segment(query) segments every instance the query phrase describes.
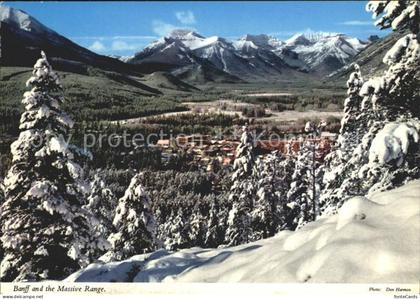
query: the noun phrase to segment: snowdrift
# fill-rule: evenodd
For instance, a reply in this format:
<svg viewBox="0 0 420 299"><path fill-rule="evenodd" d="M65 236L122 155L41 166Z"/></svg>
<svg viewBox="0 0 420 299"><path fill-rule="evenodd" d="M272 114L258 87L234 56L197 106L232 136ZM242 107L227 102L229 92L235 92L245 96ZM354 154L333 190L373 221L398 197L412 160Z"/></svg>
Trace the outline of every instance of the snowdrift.
<svg viewBox="0 0 420 299"><path fill-rule="evenodd" d="M352 198L344 204L337 215L321 218L296 232L284 231L271 238L231 248L208 249L194 248L173 252L161 250L148 254L134 256L121 262L95 263L69 276L65 281L74 282L235 282L268 282L391 283L417 283L420 276L420 217L420 179L394 190L373 194L369 198L361 197Z"/></svg>

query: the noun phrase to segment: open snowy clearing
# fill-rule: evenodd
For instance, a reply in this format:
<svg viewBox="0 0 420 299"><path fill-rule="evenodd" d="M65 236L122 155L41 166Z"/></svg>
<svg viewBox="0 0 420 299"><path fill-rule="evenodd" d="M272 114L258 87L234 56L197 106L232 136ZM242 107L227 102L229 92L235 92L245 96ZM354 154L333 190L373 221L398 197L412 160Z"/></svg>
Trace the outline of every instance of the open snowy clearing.
<svg viewBox="0 0 420 299"><path fill-rule="evenodd" d="M420 238L418 234L420 223L420 179L399 188L381 193L375 193L368 199L364 197L355 197L346 202L337 215L323 217L295 232L284 231L271 238L231 248L208 249L194 248L171 252L160 250L150 254L138 255L120 262L96 263L69 276L65 281L74 282L197 282L258 282L369 283L417 283L420 275Z"/></svg>
<svg viewBox="0 0 420 299"><path fill-rule="evenodd" d="M244 118L239 110L244 107L258 107L258 105L249 103L239 102L235 102L231 100L216 100L218 101L195 102L183 102L182 104L191 110L178 112L169 112L157 115L147 116L122 120L117 121L113 121L110 123L118 123L122 125L131 125L139 123L143 120L159 116L173 116L194 113L220 113L233 116L237 115L242 118ZM269 109L266 109L266 113L270 115L266 117L257 118L256 121L288 122L294 122L300 119L325 119L329 117L343 118L343 111L318 111L314 110L304 111L288 110L280 112Z"/></svg>
<svg viewBox="0 0 420 299"><path fill-rule="evenodd" d="M296 121L300 119L326 119L329 117L333 117L342 118L344 114L343 112L339 112L321 111L311 110L302 112L290 110L279 112L268 110L267 113L271 114L271 116L258 118L257 121L268 121L287 122L291 122Z"/></svg>
<svg viewBox="0 0 420 299"><path fill-rule="evenodd" d="M300 119L325 119L329 117L335 117L340 118L343 116L343 112L316 111L314 110L306 111L302 112L290 110L279 112L268 110L267 113L270 113L270 116L258 118L257 117L256 121L262 121L285 122L292 122L296 121ZM134 124L139 123L143 120L154 117L159 116L171 116L187 114L194 113L220 113L233 116L238 114L242 119L241 112L237 111L225 110L214 108L209 108L202 112L197 112L190 110L191 111L172 112L156 115L129 119L116 121L112 121L111 123L123 125L130 125Z"/></svg>

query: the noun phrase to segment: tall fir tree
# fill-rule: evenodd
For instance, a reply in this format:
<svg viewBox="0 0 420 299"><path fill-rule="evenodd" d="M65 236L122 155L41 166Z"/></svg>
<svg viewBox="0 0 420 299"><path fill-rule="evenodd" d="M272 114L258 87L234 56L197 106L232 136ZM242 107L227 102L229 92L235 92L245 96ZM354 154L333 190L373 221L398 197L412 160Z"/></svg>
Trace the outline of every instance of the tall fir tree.
<svg viewBox="0 0 420 299"><path fill-rule="evenodd" d="M225 206L221 205L214 195L211 201L210 207L207 224L207 231L205 237L205 243L204 241L206 247L215 248L223 244L225 240L225 236L227 219L228 212L225 208Z"/></svg>
<svg viewBox="0 0 420 299"><path fill-rule="evenodd" d="M60 106L63 102L62 89L58 76L52 69L43 51L42 58L36 62L32 75L26 84L33 88L25 93L22 103L26 106L20 120L20 136L10 147L13 156L12 165L5 180L6 199L1 208L1 225L3 229L2 241L5 252L0 269L1 281L35 281L45 279L61 279L89 263L93 251L104 244L101 239L94 239L91 233L90 220L92 215L82 208L86 200L87 185L84 180L82 168L76 161L81 151L66 142L74 122L61 110Z"/></svg>
<svg viewBox="0 0 420 299"><path fill-rule="evenodd" d="M251 214L252 218L253 236L252 240L256 240L272 236L285 225L288 210L287 207L287 192L290 187L290 173L285 173L291 170L288 166L291 159L283 157L279 152L276 151L269 154L263 159L258 159L255 176L257 177L256 188L257 192L254 201L254 207Z"/></svg>
<svg viewBox="0 0 420 299"><path fill-rule="evenodd" d="M204 243L206 235L206 232L208 228L207 225L207 221L205 221L205 217L202 214L200 210L200 204L198 201L195 205L190 218L189 225L190 227L189 238L191 241L191 246L193 246L204 247Z"/></svg>
<svg viewBox="0 0 420 299"><path fill-rule="evenodd" d="M243 131L240 142L236 150L236 156L233 167L232 183L233 182L230 192L229 199L231 206L229 213L225 240L228 246L232 246L247 243L252 240L251 213L253 206L253 197L255 193L255 184L253 176L255 165L255 153L253 136L252 136L247 127L243 127Z"/></svg>
<svg viewBox="0 0 420 299"><path fill-rule="evenodd" d="M156 248L156 221L151 206L151 201L147 193L142 185L143 174L139 173L133 177L123 197L119 199L114 218L113 223L116 233L111 234L108 239L112 246L111 250L106 254L106 260L121 260L129 257L133 255L140 254L152 251Z"/></svg>
<svg viewBox="0 0 420 299"><path fill-rule="evenodd" d="M294 150L294 145L296 144L296 140L293 138L287 142L285 152L285 159L282 160L281 164L281 168L280 179L282 182L282 188L280 192L285 195L281 196L285 198L286 203L282 203L280 207L281 211L279 214L279 226L277 230L279 231L287 229L295 229L294 223L295 219L296 206L293 202L289 202L288 194L294 179L293 178L293 174L295 170L296 166L296 154Z"/></svg>
<svg viewBox="0 0 420 299"><path fill-rule="evenodd" d="M91 213L95 215L98 220L99 224L97 228L102 234L107 236L111 234L113 230L112 220L115 216L114 213L116 206L117 201L115 196L113 192L108 188L107 188L103 179L101 176L100 171L97 171L93 178L92 182L90 184L90 191L89 195L87 199L87 203L85 207L91 211Z"/></svg>
<svg viewBox="0 0 420 299"><path fill-rule="evenodd" d="M347 83L347 97L344 103L344 115L341 121L341 128L334 149L326 156L323 168L324 172L323 182L325 185L321 193L320 200L320 204L322 211L326 207L343 200L344 192L341 187L346 175L350 170L347 163L351 158L353 151L361 141L362 137L366 132L366 125L367 115L370 111L366 108L362 111L361 105L362 98L359 94L364 81L360 71L360 66L354 65L355 71L351 74Z"/></svg>
<svg viewBox="0 0 420 299"><path fill-rule="evenodd" d="M297 157L290 187L290 189L287 194L287 199L288 205L292 210L291 215L287 229L295 229L301 227L306 223L315 220L319 213L319 198L322 185L323 170L321 166L322 151L320 149L320 145L319 138L321 131L325 126L325 122L321 122L318 126L311 122L307 122L305 126L305 130L309 135L304 139L302 138L298 156Z"/></svg>
<svg viewBox="0 0 420 299"><path fill-rule="evenodd" d="M190 229L188 220L182 207L181 207L176 211L173 210L169 219L168 224L166 228L168 229L167 235L164 244L165 249L170 250L175 250L189 247L191 243L189 232Z"/></svg>

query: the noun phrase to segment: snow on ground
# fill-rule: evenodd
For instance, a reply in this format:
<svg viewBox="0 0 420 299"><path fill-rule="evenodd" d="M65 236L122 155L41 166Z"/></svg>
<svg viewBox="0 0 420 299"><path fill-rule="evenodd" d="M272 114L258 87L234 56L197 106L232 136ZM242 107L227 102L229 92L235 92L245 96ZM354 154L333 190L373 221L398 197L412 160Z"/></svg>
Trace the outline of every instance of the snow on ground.
<svg viewBox="0 0 420 299"><path fill-rule="evenodd" d="M259 105L242 102L235 102L232 100L216 100L218 101L194 102L183 102L183 105L190 109L188 111L172 112L163 113L158 115L145 116L141 117L127 119L123 120L111 121L111 123L123 125L128 125L126 126L137 124L146 119L158 116L165 117L188 114L195 113L200 110L204 113L220 113L233 116L238 115L243 118L239 110L243 107L256 107ZM313 110L305 111L287 110L280 112L269 109L266 109L266 113L270 115L266 117L257 118L256 121L264 121L293 122L305 118L313 118L311 119L320 118L326 119L329 117L343 118L343 111L319 111Z"/></svg>
<svg viewBox="0 0 420 299"><path fill-rule="evenodd" d="M346 202L336 215L321 218L296 232L284 231L271 238L231 248L209 249L193 248L171 253L161 249L151 254L138 255L124 261L104 264L92 264L68 277L65 281L86 282L132 281L137 282L323 282L362 283L417 283L420 275L420 237L419 233L420 225L420 179L399 188L381 193L373 193L369 199L362 197L355 197Z"/></svg>

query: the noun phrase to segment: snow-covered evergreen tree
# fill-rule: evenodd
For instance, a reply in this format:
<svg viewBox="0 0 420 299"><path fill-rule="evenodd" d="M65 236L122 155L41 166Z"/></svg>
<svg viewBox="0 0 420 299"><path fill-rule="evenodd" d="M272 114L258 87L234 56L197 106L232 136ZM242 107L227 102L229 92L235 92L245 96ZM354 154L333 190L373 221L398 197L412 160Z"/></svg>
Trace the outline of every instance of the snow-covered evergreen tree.
<svg viewBox="0 0 420 299"><path fill-rule="evenodd" d="M232 180L233 184L231 190L232 191L241 190L242 184L252 173L254 169L256 156L255 155L254 140L252 135L249 131L248 127L244 126L241 131L243 131L241 136L240 143L236 149L235 158L233 169ZM235 196L234 192L231 192L231 197Z"/></svg>
<svg viewBox="0 0 420 299"><path fill-rule="evenodd" d="M363 88L362 94L371 96L371 100L373 108L380 118L387 120L395 120L402 117L412 117L414 111L417 117L420 110L418 106L419 94L418 73L419 75L419 59L420 51L419 47L420 17L420 5L418 1L408 0L402 1L370 1L367 5L367 9L373 12L374 17L380 17L376 24L382 29L391 27L393 30L400 31L408 29L410 32L398 40L392 48L384 55L383 62L389 66L383 77L371 78Z"/></svg>
<svg viewBox="0 0 420 299"><path fill-rule="evenodd" d="M189 224L185 216L185 211L181 207L176 211L172 211L170 219L169 219L167 228L168 230L166 240L164 240L164 247L168 250L175 250L189 247L191 241L189 237Z"/></svg>
<svg viewBox="0 0 420 299"><path fill-rule="evenodd" d="M372 1L367 4L367 9L373 12L375 17L380 16L376 24L382 28L391 28L396 31L409 30L408 34L399 39L383 58L383 62L389 66L384 75L370 80L362 87L361 94L370 101L375 117L371 123L369 132L364 136L362 142L357 150L354 160L361 165L370 165L370 167L361 167L353 171L352 176L358 178L361 191L366 193L378 190L383 190L395 187L404 183L408 180L420 177L418 165L419 148L413 130L418 132L418 119L420 115L419 105L420 101L420 86L419 82L420 66L420 5L418 1L385 1L378 3ZM403 150L396 154L396 148L392 150L399 159L380 159L374 158L378 148L378 144L382 144L382 150L389 149L390 145L396 145L395 139L405 143L399 147ZM406 142L415 144L409 146Z"/></svg>
<svg viewBox="0 0 420 299"><path fill-rule="evenodd" d="M189 225L190 227L189 238L191 241L191 245L193 246L204 247L204 243L206 235L207 229L207 222L202 214L200 210L199 203L196 203L192 212Z"/></svg>
<svg viewBox="0 0 420 299"><path fill-rule="evenodd" d="M60 105L64 100L61 94L62 89L58 76L52 69L43 51L42 58L36 62L32 75L26 84L33 88L25 93L22 103L26 106L20 120L20 136L10 147L13 156L12 165L5 179L6 198L1 208L1 224L3 231L2 241L5 252L0 268L1 281L12 281L52 279L61 279L89 263L91 253L104 244L103 239L93 239L89 220L91 216L81 207L85 203L87 186L84 180L82 168L76 161L80 151L66 143L69 132L73 125L72 120L61 110Z"/></svg>
<svg viewBox="0 0 420 299"><path fill-rule="evenodd" d="M383 190L393 188L419 176L418 163L418 145L413 131L418 130L417 122L420 115L419 67L420 63L419 30L419 2L406 0L392 1L370 1L367 5L367 10L373 12L374 17L380 17L376 23L381 29L390 28L397 31L409 31L384 55L383 62L389 66L383 76L372 78L363 84L359 94L363 97L361 110L366 119L365 123L367 130L361 141L353 152L345 168L346 176L337 193L342 198L338 201L332 201L326 205L326 212L335 212L350 195L363 195L376 190ZM378 147L384 152L395 152L389 157L397 157L396 159L380 158L385 154L378 154ZM400 144L397 151L388 147L399 144L399 142L410 142L410 146Z"/></svg>
<svg viewBox="0 0 420 299"><path fill-rule="evenodd" d="M108 239L113 247L107 255L109 260L121 260L136 254L146 253L156 249L156 222L151 207L151 203L150 199L142 185L142 172L133 177L123 197L119 199L113 223L116 233L110 235Z"/></svg>
<svg viewBox="0 0 420 299"><path fill-rule="evenodd" d="M348 87L347 94L348 96L344 103L344 115L341 121L341 125L337 143L338 152L337 153L341 161L348 161L352 152L363 136L365 129L360 118L358 119L360 115L362 98L359 94L364 81L359 67L356 63L354 66L355 70L350 76L346 86Z"/></svg>
<svg viewBox="0 0 420 299"><path fill-rule="evenodd" d="M205 247L215 248L224 243L225 239L226 224L227 220L228 211L224 209L224 207L220 205L218 201L214 197L211 202L207 224L207 231L205 235Z"/></svg>
<svg viewBox="0 0 420 299"><path fill-rule="evenodd" d="M273 236L281 227L285 225L287 202L287 192L290 186L290 173L286 174L285 171L291 170L284 167L288 165L279 152L276 151L269 154L263 159L258 160L256 169L257 183L257 191L251 215L252 219L253 235L252 239L256 240Z"/></svg>
<svg viewBox="0 0 420 299"><path fill-rule="evenodd" d="M364 166L356 173L360 179L362 190L368 192L393 188L406 182L411 179L420 177L419 168L419 148L417 135L419 129L420 105L420 86L419 82L420 66L420 3L416 1L385 1L380 5L372 1L367 4L367 9L373 12L375 17L381 16L376 24L382 28L391 28L398 31L409 30L408 34L399 39L395 44L386 54L382 61L389 66L383 77L370 79L363 87L362 93L367 97L371 98L372 105L376 118L371 127L369 133L365 135L359 153L363 150L368 149L358 160L370 167ZM383 154L389 151L393 154Z"/></svg>
<svg viewBox="0 0 420 299"><path fill-rule="evenodd" d="M297 157L294 171L292 175L292 182L287 197L288 206L292 209L292 218L290 216L287 228L294 229L299 227L310 221L314 221L319 213L318 209L320 190L321 192L323 172L320 161L321 157L320 144L316 139L325 125L324 121L317 125L308 121L305 126L305 131L310 135L305 139L302 138L298 157Z"/></svg>
<svg viewBox="0 0 420 299"><path fill-rule="evenodd" d="M100 224L98 228L102 234L108 236L112 232L113 228L112 219L116 216L112 213L114 213L117 201L114 194L110 189L106 187L105 183L98 171L94 176L93 180L90 185L90 193L87 199L87 203L86 208L90 210L94 214L98 220Z"/></svg>
<svg viewBox="0 0 420 299"><path fill-rule="evenodd" d="M252 231L251 222L251 214L253 201L253 197L255 192L255 183L253 176L255 165L254 141L252 136L247 127L244 127L240 142L236 151L236 156L233 167L232 184L229 197L229 202L231 203L231 207L228 218L226 234L226 242L228 246L233 246L249 242L251 239Z"/></svg>
<svg viewBox="0 0 420 299"><path fill-rule="evenodd" d="M344 103L344 115L341 121L340 133L337 139L334 149L326 156L323 168L324 172L323 182L326 186L322 191L320 198L320 205L323 206L342 200L343 194L343 190L340 189L345 178L349 170L347 162L351 159L353 151L361 141L361 139L366 132L366 122L369 116L367 115L370 111L366 109L362 111L361 106L362 97L358 94L363 84L363 79L360 70L360 66L354 65L355 71L351 74L347 83L348 90L347 92L348 96Z"/></svg>
<svg viewBox="0 0 420 299"><path fill-rule="evenodd" d="M280 171L278 179L281 183L277 190L280 192L282 198L281 203L277 208L278 212L277 230L280 231L286 229L294 228L289 224L292 224L295 217L293 208L295 206L289 202L288 193L291 187L293 180L292 174L294 173L296 165L296 158L293 146L297 141L293 138L286 145L286 150L284 154L285 158L280 163ZM283 198L285 198L285 203L283 199Z"/></svg>
<svg viewBox="0 0 420 299"><path fill-rule="evenodd" d="M234 246L247 243L252 241L252 220L251 215L252 207L244 202L234 202L229 212L228 217L226 234L225 241L228 246Z"/></svg>
<svg viewBox="0 0 420 299"><path fill-rule="evenodd" d="M394 30L408 30L415 34L419 33L420 29L420 6L418 1L414 0L400 0L398 1L387 0L383 1L369 1L366 6L366 10L372 12L374 18L379 18L374 24L382 29L392 28Z"/></svg>

